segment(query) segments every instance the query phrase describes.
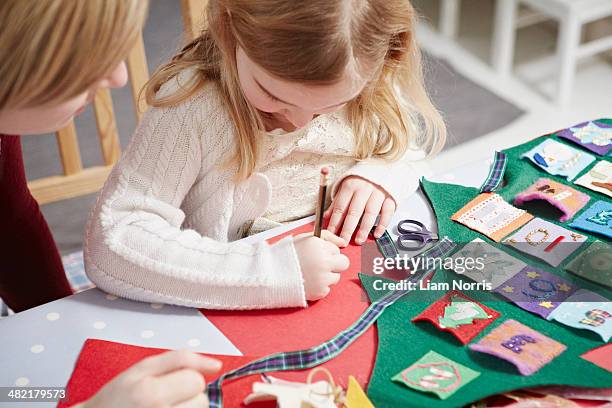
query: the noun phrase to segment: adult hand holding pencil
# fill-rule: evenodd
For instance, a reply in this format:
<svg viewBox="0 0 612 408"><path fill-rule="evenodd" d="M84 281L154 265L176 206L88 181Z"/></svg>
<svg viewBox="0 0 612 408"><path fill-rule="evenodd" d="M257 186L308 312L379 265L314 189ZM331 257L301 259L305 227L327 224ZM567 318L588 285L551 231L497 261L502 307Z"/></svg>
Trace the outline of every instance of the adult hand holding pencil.
<svg viewBox="0 0 612 408"><path fill-rule="evenodd" d="M330 286L337 283L340 278L339 272L346 270L349 265L349 258L340 253L340 247L346 243L343 239L327 231L322 229L323 218L329 173L325 166L321 171L314 233L301 234L294 237L294 244L297 252L304 281L306 299L311 301L323 298L330 292Z"/></svg>

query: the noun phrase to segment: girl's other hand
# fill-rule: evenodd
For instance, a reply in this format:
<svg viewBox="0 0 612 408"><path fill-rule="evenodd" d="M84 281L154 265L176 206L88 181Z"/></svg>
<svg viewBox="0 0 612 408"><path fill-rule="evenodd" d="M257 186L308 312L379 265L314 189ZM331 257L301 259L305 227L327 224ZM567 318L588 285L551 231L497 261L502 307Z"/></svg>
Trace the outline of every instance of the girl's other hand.
<svg viewBox="0 0 612 408"><path fill-rule="evenodd" d="M396 204L393 198L380 187L358 176L348 176L342 182L334 199L324 215L329 221L327 229L332 233L339 234L344 241L344 246L348 245L354 232L359 224L355 242L359 245L363 244L380 214L379 222L374 232L374 238L379 238L385 231L396 209Z"/></svg>
<svg viewBox="0 0 612 408"><path fill-rule="evenodd" d="M328 231L324 230L320 239L314 236L310 233L301 234L294 237L294 243L303 276L306 299L310 301L318 300L328 295L330 291L330 286L335 284L340 280L340 276L339 272L346 270L349 266L349 258L340 253L339 247L345 243L342 239Z"/></svg>
<svg viewBox="0 0 612 408"><path fill-rule="evenodd" d="M84 408L105 408L125 406L134 407L209 407L208 399L205 393L205 381L202 374L213 374L221 368L221 362L217 360L184 350L165 352L164 353L146 358L129 368L106 385L95 395L90 400L76 406Z"/></svg>

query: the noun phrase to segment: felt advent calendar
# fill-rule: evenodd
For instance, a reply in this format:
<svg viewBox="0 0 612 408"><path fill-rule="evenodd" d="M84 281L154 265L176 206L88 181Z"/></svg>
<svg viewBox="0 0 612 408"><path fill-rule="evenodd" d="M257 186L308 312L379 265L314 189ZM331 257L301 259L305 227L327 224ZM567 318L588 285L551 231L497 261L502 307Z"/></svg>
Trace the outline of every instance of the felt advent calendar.
<svg viewBox="0 0 612 408"><path fill-rule="evenodd" d="M451 283L457 279L489 282L490 291L416 291L399 296L375 313L376 327L367 326L338 354L323 363L339 385L345 387L351 374L361 384L376 407L459 407L486 397L526 387L560 385L602 388L612 386L612 345L607 343L612 333L612 251L610 243L612 234L611 168L607 145L611 144L612 120L601 119L572 127L503 151L505 159L499 182L490 191L422 180L422 188L432 204L438 223L438 234L454 244L452 252L442 252L451 257L481 256L487 260L483 269L461 272L439 268L431 279L432 283ZM374 288L374 282L382 278L362 272L362 247L351 245L342 251L351 259L351 266L328 297L305 308L251 311L202 311L245 355L258 356L285 351L311 349L371 315L373 306L391 294ZM240 406L257 376L223 381L224 406ZM93 365L107 380L119 373L120 345L112 345L116 355L79 363L91 372ZM87 388L87 393L78 391L86 372L77 366L67 389L75 388L78 403L104 384ZM307 371L274 372L274 377L305 382ZM289 233L294 234L312 229L309 224ZM249 361L246 357L226 368L234 368ZM88 348L101 345L85 345L83 355L88 356Z"/></svg>

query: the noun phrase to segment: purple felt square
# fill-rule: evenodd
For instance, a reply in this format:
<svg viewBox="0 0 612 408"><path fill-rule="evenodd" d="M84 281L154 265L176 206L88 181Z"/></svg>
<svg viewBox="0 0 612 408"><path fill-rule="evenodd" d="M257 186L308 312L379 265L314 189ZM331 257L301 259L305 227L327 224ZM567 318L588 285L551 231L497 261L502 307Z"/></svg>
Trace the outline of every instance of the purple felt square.
<svg viewBox="0 0 612 408"><path fill-rule="evenodd" d="M603 156L607 155L612 149L612 125L610 125L596 120L594 121L584 122L572 127L557 132L557 135L578 144L591 151Z"/></svg>
<svg viewBox="0 0 612 408"><path fill-rule="evenodd" d="M551 274L541 269L531 266L527 266L496 289L495 291L526 310L539 315L545 318L562 302L566 299L578 289L576 286L562 278Z"/></svg>

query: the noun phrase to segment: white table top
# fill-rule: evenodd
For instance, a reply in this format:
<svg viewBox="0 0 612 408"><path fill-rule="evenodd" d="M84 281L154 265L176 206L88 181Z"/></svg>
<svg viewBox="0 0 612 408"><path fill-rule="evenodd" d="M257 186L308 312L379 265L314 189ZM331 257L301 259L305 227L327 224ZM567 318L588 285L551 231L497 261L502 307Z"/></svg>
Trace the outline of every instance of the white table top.
<svg viewBox="0 0 612 408"><path fill-rule="evenodd" d="M96 289L91 289L69 297L40 306L0 320L0 387L27 386L63 387L67 384L85 339L94 338L142 346L173 349L186 348L198 352L233 355L240 355L240 351L213 325L195 309L166 305L143 303L120 299ZM399 205L391 225L395 225L399 219L411 218L420 220L431 230L436 230L433 213L423 195L420 191ZM487 175L491 160L474 163L429 179L441 182L458 183L468 186L478 187ZM311 221L313 217L246 238L247 242L260 241ZM55 406L55 403L36 403L36 407ZM394 228L389 228L390 235L395 236ZM10 406L0 402L0 407Z"/></svg>

